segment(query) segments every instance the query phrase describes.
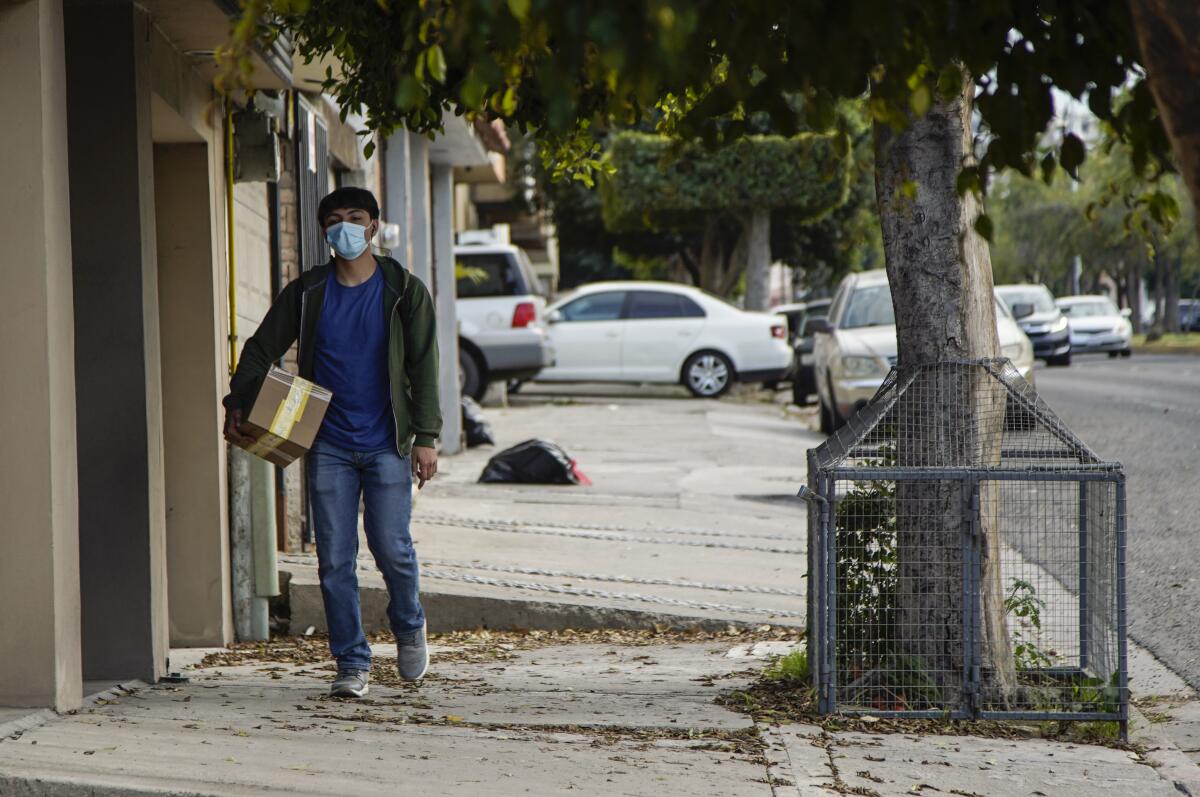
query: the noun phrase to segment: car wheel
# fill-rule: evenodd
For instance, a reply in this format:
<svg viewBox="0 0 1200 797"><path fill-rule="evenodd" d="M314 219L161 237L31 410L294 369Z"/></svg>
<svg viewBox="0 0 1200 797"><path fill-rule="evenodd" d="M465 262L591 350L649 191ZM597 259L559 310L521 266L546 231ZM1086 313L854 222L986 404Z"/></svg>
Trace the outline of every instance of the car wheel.
<svg viewBox="0 0 1200 797"><path fill-rule="evenodd" d="M1115 351L1111 351L1107 353L1109 358L1111 359L1116 358L1120 356L1121 352Z"/></svg>
<svg viewBox="0 0 1200 797"><path fill-rule="evenodd" d="M846 421L841 417L836 408L836 396L833 389L832 375L827 375L828 385L828 391L831 403L827 405L818 390L817 398L819 406L820 424L819 428L822 433L832 434L844 425Z"/></svg>
<svg viewBox="0 0 1200 797"><path fill-rule="evenodd" d="M1120 351L1120 356L1124 358L1128 358L1132 356L1132 348L1128 348Z"/></svg>
<svg viewBox="0 0 1200 797"><path fill-rule="evenodd" d="M482 369L476 358L469 352L460 348L459 355L459 385L461 394L479 401L483 398L487 385L483 378Z"/></svg>
<svg viewBox="0 0 1200 797"><path fill-rule="evenodd" d="M1046 361L1048 366L1070 366L1071 362L1071 352L1069 351L1062 355L1054 357L1048 357Z"/></svg>
<svg viewBox="0 0 1200 797"><path fill-rule="evenodd" d="M734 375L732 364L725 356L716 352L698 352L689 358L683 368L683 383L695 396L705 398L716 398L725 393L732 384Z"/></svg>

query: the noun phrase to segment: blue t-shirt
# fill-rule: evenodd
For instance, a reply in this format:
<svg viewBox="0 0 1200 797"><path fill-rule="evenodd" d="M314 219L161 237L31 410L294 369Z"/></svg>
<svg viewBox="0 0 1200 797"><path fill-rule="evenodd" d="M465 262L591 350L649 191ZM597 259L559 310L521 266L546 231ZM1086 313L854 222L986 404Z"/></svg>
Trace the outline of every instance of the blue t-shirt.
<svg viewBox="0 0 1200 797"><path fill-rule="evenodd" d="M340 448L355 451L374 451L396 445L387 366L387 335L383 302L384 279L379 267L365 283L351 287L340 284L333 273L329 276L315 338L314 382L333 391L332 399L318 434L318 439Z"/></svg>

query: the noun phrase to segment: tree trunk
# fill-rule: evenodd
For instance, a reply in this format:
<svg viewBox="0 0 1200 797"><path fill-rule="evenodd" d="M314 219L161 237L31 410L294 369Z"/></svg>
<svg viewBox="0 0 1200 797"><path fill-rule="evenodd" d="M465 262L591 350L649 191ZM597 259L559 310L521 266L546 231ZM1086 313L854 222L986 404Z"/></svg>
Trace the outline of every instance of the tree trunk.
<svg viewBox="0 0 1200 797"><path fill-rule="evenodd" d="M1179 298L1180 300L1179 273L1180 262L1176 260L1169 260L1163 257L1164 263L1165 289L1165 321L1163 327L1164 331L1175 333L1180 332Z"/></svg>
<svg viewBox="0 0 1200 797"><path fill-rule="evenodd" d="M955 179L972 158L970 119L974 82L967 78L960 95L949 102L939 102L901 133L878 123L875 129L876 192L886 263L896 315L899 362L902 368L950 360L989 358L999 355L988 244L973 229L982 207L974 195L958 196ZM964 651L962 633L962 541L964 497L957 481L912 482L897 484L897 553L900 583L898 629L908 639L897 646L908 662L915 659L943 689L944 699L960 686ZM897 462L902 466L962 465L971 466L998 464L1005 398L1002 386L984 375L967 379L937 379L934 388L909 397L913 405L897 409L927 423L904 423L898 441ZM983 567L981 588L983 664L992 691L1006 702L1016 682L1012 645L1007 629L1001 580L997 488L982 484L980 499Z"/></svg>
<svg viewBox="0 0 1200 797"><path fill-rule="evenodd" d="M737 215L743 227L743 235L746 241L746 288L744 308L748 310L765 311L770 307L770 268L771 262L770 239L770 210L766 208L752 208Z"/></svg>
<svg viewBox="0 0 1200 797"><path fill-rule="evenodd" d="M722 277L714 291L719 296L728 297L732 294L746 268L748 247L748 237L744 229L737 238L728 256Z"/></svg>
<svg viewBox="0 0 1200 797"><path fill-rule="evenodd" d="M702 288L705 288L702 282L702 274L700 266L695 259L692 252L688 247L684 247L678 253L679 262L686 271L694 286Z"/></svg>
<svg viewBox="0 0 1200 797"><path fill-rule="evenodd" d="M1128 305L1131 311L1131 323L1134 332L1138 334L1143 333L1141 278L1140 267L1136 260L1132 260L1125 265L1125 280L1128 299Z"/></svg>
<svg viewBox="0 0 1200 797"><path fill-rule="evenodd" d="M718 287L721 277L721 267L723 262L722 239L718 214L711 213L706 215L702 243L700 267L701 278L699 287L718 294Z"/></svg>
<svg viewBox="0 0 1200 797"><path fill-rule="evenodd" d="M1156 252L1153 259L1155 277L1154 288L1154 304L1155 314L1153 327L1157 333L1165 332L1166 312L1166 278L1163 258Z"/></svg>
<svg viewBox="0 0 1200 797"><path fill-rule="evenodd" d="M1194 222L1200 232L1200 96L1195 88L1200 84L1200 5L1193 0L1130 0L1130 8L1149 85L1178 162L1183 180L1191 195L1196 211Z"/></svg>

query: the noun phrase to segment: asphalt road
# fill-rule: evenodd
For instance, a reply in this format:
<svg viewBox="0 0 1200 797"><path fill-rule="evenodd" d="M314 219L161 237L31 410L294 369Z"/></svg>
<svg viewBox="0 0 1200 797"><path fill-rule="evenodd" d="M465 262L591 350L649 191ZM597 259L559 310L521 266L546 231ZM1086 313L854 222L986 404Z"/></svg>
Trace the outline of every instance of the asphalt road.
<svg viewBox="0 0 1200 797"><path fill-rule="evenodd" d="M1070 368L1040 368L1035 375L1038 391L1067 424L1101 457L1122 462L1126 469L1129 528L1128 547L1128 613L1131 636L1191 684L1200 690L1200 357L1185 355L1135 355L1130 359L1110 359L1103 355L1076 356Z"/></svg>

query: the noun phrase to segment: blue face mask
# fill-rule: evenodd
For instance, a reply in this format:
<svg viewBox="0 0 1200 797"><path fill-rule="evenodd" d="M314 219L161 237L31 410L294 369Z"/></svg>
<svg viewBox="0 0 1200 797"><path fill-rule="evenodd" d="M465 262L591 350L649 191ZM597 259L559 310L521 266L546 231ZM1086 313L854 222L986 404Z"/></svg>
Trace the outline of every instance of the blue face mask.
<svg viewBox="0 0 1200 797"><path fill-rule="evenodd" d="M367 248L368 244L365 227L349 222L340 222L331 226L326 230L325 237L328 243L340 257L346 260L353 260L363 253Z"/></svg>

